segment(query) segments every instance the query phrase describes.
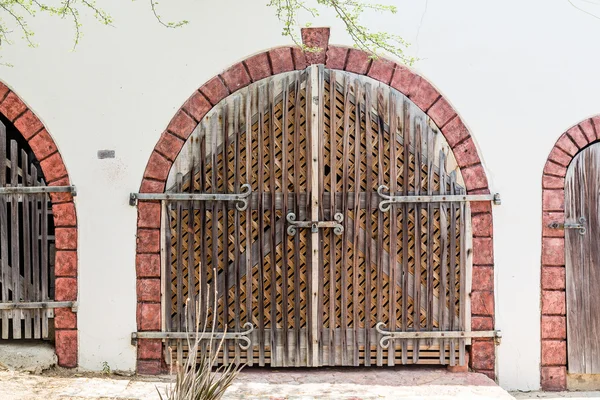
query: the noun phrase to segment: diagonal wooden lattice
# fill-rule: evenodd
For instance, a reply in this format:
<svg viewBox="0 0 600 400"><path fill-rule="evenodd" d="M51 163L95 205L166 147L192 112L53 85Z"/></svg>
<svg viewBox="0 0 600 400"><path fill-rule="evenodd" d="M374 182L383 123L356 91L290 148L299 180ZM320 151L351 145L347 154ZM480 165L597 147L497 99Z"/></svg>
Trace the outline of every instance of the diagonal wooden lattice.
<svg viewBox="0 0 600 400"><path fill-rule="evenodd" d="M389 212L379 211L378 186L385 185L397 195L464 194L454 171L448 173L447 144L424 114L399 92L368 79L335 71L324 71L318 98L306 104L312 86L307 72L281 75L250 87L221 103L204 119L181 152L187 158L172 175L170 191L190 193L239 193L242 183L253 186L248 209L239 212L232 201L168 202L168 216L165 303L170 312L165 322L168 331L185 331L186 324L215 320L217 330L240 331L248 321L255 327L250 350L241 350L233 340L225 346L219 361L278 366L334 365L388 365L412 363L445 363L461 345L464 353L464 340L393 340L389 349L381 348L375 326L380 321L391 331L441 331L465 329L464 301L465 241L465 203L413 203L393 206ZM338 236L330 229L319 229L319 249L311 248L310 229L299 229L295 235L288 235L286 216L292 211L299 221L310 220L311 179L318 179L319 221L334 220L334 213L343 213L344 232ZM311 112L316 110L321 116L316 154L311 153ZM309 356L313 341L318 342L318 362ZM177 344L179 356L186 352L182 343ZM318 161L318 170L311 169L311 161ZM318 309L316 321L309 310ZM313 305L311 292L319 293ZM215 303L211 288L218 290ZM310 331L317 326L317 339ZM311 277L318 276L316 288ZM318 263L311 263L317 253Z"/></svg>

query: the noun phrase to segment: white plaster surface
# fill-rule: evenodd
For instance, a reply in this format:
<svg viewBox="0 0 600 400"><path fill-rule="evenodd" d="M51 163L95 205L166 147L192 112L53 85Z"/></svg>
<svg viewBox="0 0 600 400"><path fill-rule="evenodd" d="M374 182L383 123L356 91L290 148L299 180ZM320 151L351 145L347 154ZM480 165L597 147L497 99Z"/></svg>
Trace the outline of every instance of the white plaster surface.
<svg viewBox="0 0 600 400"><path fill-rule="evenodd" d="M72 24L59 19L37 18L33 24L40 47L32 50L20 42L12 46L3 46L2 59L15 65L0 69L0 79L12 88L40 117L58 145L78 194L76 201L79 227L79 330L79 358L82 369L100 370L104 360L115 369L134 369L135 351L129 340L135 328L135 240L136 210L127 204L129 192L138 190L150 152L175 112L195 89L232 63L270 47L291 43L280 35L281 27L264 0L238 0L161 2L161 15L169 20L189 19L190 25L181 29L165 29L156 22L146 2L104 0L101 5L115 17L114 27L104 27L93 22L89 16L82 16L85 34L76 52L71 52ZM364 23L401 35L414 45L408 52L421 58L414 68L435 85L452 103L471 130L487 170L492 190L502 194L503 205L494 210L497 324L504 336L498 351L499 384L508 389L532 390L539 389L540 337L539 330L540 310L541 174L547 156L558 136L573 124L600 112L597 39L600 35L600 21L576 9L566 0L514 0L494 1L468 0L389 0L400 8L397 16L370 14ZM352 44L341 23L325 12L314 20L315 25L332 25L332 44ZM97 160L95 153L102 149L116 150L116 159ZM585 0L573 0L576 4L596 13L598 7Z"/></svg>

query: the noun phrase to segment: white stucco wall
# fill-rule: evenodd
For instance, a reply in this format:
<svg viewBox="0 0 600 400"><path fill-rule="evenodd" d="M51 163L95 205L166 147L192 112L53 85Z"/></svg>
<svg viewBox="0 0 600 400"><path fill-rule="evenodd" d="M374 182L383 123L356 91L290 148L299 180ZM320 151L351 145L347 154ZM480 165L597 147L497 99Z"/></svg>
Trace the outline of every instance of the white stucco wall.
<svg viewBox="0 0 600 400"><path fill-rule="evenodd" d="M135 240L136 210L128 205L128 194L138 189L150 152L172 116L192 92L211 77L239 59L271 47L290 43L280 35L281 27L263 0L178 1L176 5L161 2L161 14L169 20L188 19L191 25L181 29L165 29L155 21L146 2L106 0L101 3L115 18L114 27L103 27L84 17L85 35L75 53L70 51L71 25L60 20L39 18L34 25L40 47L33 50L20 43L2 48L3 61L14 64L14 68L0 67L0 79L12 88L42 120L57 143L74 184L79 188L76 202L79 226L79 358L82 369L99 370L104 360L114 369L134 369L136 351L130 343L130 333L135 330ZM600 111L597 39L600 35L600 21L574 9L566 0L507 0L494 2L477 0L389 0L401 9L397 16L371 15L366 23L400 35L414 44L409 51L421 58L414 68L429 80L450 100L474 135L493 190L502 194L503 205L494 209L497 327L503 331L503 341L498 350L499 381L504 388L526 390L539 388L540 314L541 173L548 154L558 136L572 125ZM341 25L330 15L323 14L314 25L332 25L332 44L351 44ZM95 153L102 149L116 150L116 159L98 160Z"/></svg>

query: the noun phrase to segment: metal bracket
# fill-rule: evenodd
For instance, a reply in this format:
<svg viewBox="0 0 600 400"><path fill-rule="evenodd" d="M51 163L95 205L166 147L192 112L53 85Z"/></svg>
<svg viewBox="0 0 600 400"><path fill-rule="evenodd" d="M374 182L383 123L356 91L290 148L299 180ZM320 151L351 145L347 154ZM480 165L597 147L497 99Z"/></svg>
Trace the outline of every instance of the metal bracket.
<svg viewBox="0 0 600 400"><path fill-rule="evenodd" d="M286 218L289 224L287 231L288 235L292 236L296 234L298 228L310 228L312 233L317 233L319 228L333 228L334 234L339 236L343 233L344 229L341 223L344 219L343 214L341 213L337 213L333 216L335 221L296 221L296 217L295 213L291 212L287 214Z"/></svg>
<svg viewBox="0 0 600 400"><path fill-rule="evenodd" d="M187 339L195 341L198 340L219 340L223 339L238 340L240 341L239 346L242 350L247 350L251 345L250 335L254 330L253 326L249 321L243 325L246 330L237 332L132 332L131 339L133 345L139 339Z"/></svg>
<svg viewBox="0 0 600 400"><path fill-rule="evenodd" d="M30 194L53 193L63 192L69 193L75 196L77 195L76 186L16 186L14 187L6 186L4 187L0 187L0 195L23 194Z"/></svg>
<svg viewBox="0 0 600 400"><path fill-rule="evenodd" d="M236 203L236 209L240 211L246 210L248 206L248 199L252 192L251 184L245 184L241 186L242 192L240 193L223 194L213 193L131 193L129 203L131 206L135 206L138 200L159 200L182 201L232 201Z"/></svg>
<svg viewBox="0 0 600 400"><path fill-rule="evenodd" d="M384 193L384 191L389 193L389 188L385 185L380 185L377 190L378 195L384 199L379 204L380 211L385 212L389 211L392 204L413 203L428 203L451 202L466 202L491 201L496 205L502 204L499 193L486 195L420 195L398 196L394 196Z"/></svg>
<svg viewBox="0 0 600 400"><path fill-rule="evenodd" d="M59 308L70 308L74 312L78 312L78 303L75 301L49 301L42 302L18 302L12 303L8 302L4 303L0 303L0 310L9 310L36 309L40 309L47 310Z"/></svg>
<svg viewBox="0 0 600 400"><path fill-rule="evenodd" d="M385 326L384 322L378 322L375 327L376 331L383 336L380 339L379 344L384 349L388 349L390 340L395 339L446 339L481 338L493 338L496 344L499 345L502 336L501 331L419 331L405 332L407 331L393 332L384 330Z"/></svg>
<svg viewBox="0 0 600 400"><path fill-rule="evenodd" d="M578 219L579 223L562 223L556 222L556 221L549 224L548 227L552 229L575 229L579 230L579 234L581 235L585 235L587 231L586 226L585 228L586 219L585 217L581 217Z"/></svg>

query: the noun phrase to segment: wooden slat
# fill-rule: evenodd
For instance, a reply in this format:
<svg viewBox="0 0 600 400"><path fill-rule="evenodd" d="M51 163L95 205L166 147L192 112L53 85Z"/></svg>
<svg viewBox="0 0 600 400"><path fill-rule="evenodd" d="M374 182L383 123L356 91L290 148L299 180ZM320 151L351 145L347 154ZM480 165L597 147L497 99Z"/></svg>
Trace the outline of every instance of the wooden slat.
<svg viewBox="0 0 600 400"><path fill-rule="evenodd" d="M242 327L240 315L241 311L240 299L241 293L240 258L242 254L240 247L240 237L241 233L240 222L240 210L234 209L234 249L233 258L234 265L233 282L235 283L234 294L234 313L235 319L233 329L236 331L240 331ZM241 164L240 166L241 151L240 98L236 97L234 105L234 115L233 126L235 139L234 140L234 192L239 193L240 189ZM236 340L235 351L235 363L239 365L241 358L241 350ZM226 291L230 287L226 283Z"/></svg>
<svg viewBox="0 0 600 400"><path fill-rule="evenodd" d="M350 127L350 90L349 77L344 76L344 119L343 142L343 148L342 187L342 192L347 193L349 185L349 159L350 153L349 149ZM342 262L341 267L342 271L341 276L341 326L348 326L347 318L348 306L348 299L347 286L348 282L347 271L347 266L349 262L348 251L348 243L349 237L346 228L342 235ZM348 361L348 340L345 329L341 334L341 359L342 365L347 365ZM342 197L342 205L344 221L348 221L348 208L346 195Z"/></svg>
<svg viewBox="0 0 600 400"><path fill-rule="evenodd" d="M464 330L468 328L465 322L467 298L466 297L466 253L465 249L467 248L466 241L466 221L465 216L469 207L466 203L462 203L460 207L460 257L459 272L460 276L459 293L459 311L458 330ZM466 361L465 356L465 349L466 341L462 338L459 342L459 365L465 365ZM470 323L468 327L470 330Z"/></svg>
<svg viewBox="0 0 600 400"><path fill-rule="evenodd" d="M440 281L439 292L439 311L438 315L439 329L443 331L447 329L446 320L447 322L446 294L448 286L447 281L448 244L447 241L448 232L447 209L447 205L444 203L440 203L440 227L441 237L440 241L441 253ZM445 193L447 184L446 180L445 159L445 154L440 149L439 164L440 188L440 193ZM441 350L440 353L440 364L446 365L446 358L445 349L446 341L441 338L440 343Z"/></svg>
<svg viewBox="0 0 600 400"><path fill-rule="evenodd" d="M434 255L433 251L434 237L434 208L432 204L428 202L427 207L427 263L427 305L426 312L427 320L426 331L433 331L434 311L433 301L434 299ZM429 195L433 194L434 176L434 165L433 161L434 149L434 136L432 130L428 127L427 134L427 193ZM433 344L430 340L427 344Z"/></svg>
<svg viewBox="0 0 600 400"><path fill-rule="evenodd" d="M258 336L259 344L259 366L265 366L265 351L264 320L264 272L265 260L263 246L264 218L264 208L259 204L258 217L258 229L259 253L261 262L258 266L258 328L259 332ZM259 86L258 91L258 134L257 138L258 146L258 192L259 198L263 198L264 194L264 159L263 155L265 106L265 90L264 86Z"/></svg>
<svg viewBox="0 0 600 400"><path fill-rule="evenodd" d="M288 212L288 166L289 136L288 132L289 128L289 99L290 81L288 76L284 82L282 104L283 102L282 127L282 187L283 196L282 217L284 220ZM290 366L290 354L288 341L289 329L289 314L287 310L289 304L288 293L289 280L288 275L289 268L288 259L288 240L284 236L285 234L282 229L280 236L282 243L282 317L283 339L283 366ZM273 197L277 194L273 192Z"/></svg>
<svg viewBox="0 0 600 400"><path fill-rule="evenodd" d="M184 321L185 315L183 293L183 262L182 258L183 252L183 241L178 239L177 246L176 291L176 297L177 311L175 325L176 329L181 332L186 331L186 327ZM181 239L183 224L182 220L183 216L183 208L181 202L176 202L176 221L177 237ZM182 362L183 355L182 351L181 341L178 341L177 346L177 358L179 365L183 365ZM182 191L182 175L180 172L176 177L176 190L178 193Z"/></svg>
<svg viewBox="0 0 600 400"><path fill-rule="evenodd" d="M372 258L373 254L370 245L372 237L372 219L373 211L370 203L367 203L365 217L365 228L363 253L365 256L365 311L364 333L365 337L365 351L370 353L371 345L371 339L370 334L372 326L371 321L372 277L371 279ZM372 106L372 88L370 84L365 84L365 109L366 113L365 118L366 164L366 192L373 190L372 162L373 164L373 144L371 114ZM369 356L364 359L364 366L371 366L371 357Z"/></svg>
<svg viewBox="0 0 600 400"><path fill-rule="evenodd" d="M20 258L20 247L19 224L20 220L18 210L18 195L11 195L12 202L10 206L11 212L11 253L12 283L13 302L16 303L20 301L21 297ZM17 173L18 161L18 146L16 141L11 140L10 145L11 171L11 186L15 187L18 186L18 177ZM21 339L21 324L22 314L21 310L13 310L13 339Z"/></svg>
<svg viewBox="0 0 600 400"><path fill-rule="evenodd" d="M384 224L384 217L382 212L377 213L378 219L377 226L378 230L377 235L377 280L376 284L377 298L377 322L383 321L383 255L384 251L383 240L384 232L383 228ZM385 129L384 127L386 110L384 100L383 90L379 87L377 97L377 108L378 113L377 117L378 125L377 123L378 149L378 172L377 177L378 183L378 187L384 184L384 178L385 174L384 167L384 137ZM377 346L377 366L383 366L383 350L381 346ZM388 323L391 328L392 322L392 318Z"/></svg>
<svg viewBox="0 0 600 400"><path fill-rule="evenodd" d="M44 198L46 196L44 195L37 194L32 197L32 204L33 206L31 211L32 219L32 252L35 256L32 259L33 296L33 301L42 301L40 283L40 269L41 261L38 256L40 247L40 223L39 218L40 198ZM34 310L33 335L34 339L40 339L42 336L42 310ZM38 175L37 168L32 165L31 168L31 178L34 186L38 186ZM0 203L2 203L1 197L5 197L0 195ZM41 206L44 206L42 202Z"/></svg>
<svg viewBox="0 0 600 400"><path fill-rule="evenodd" d="M7 207L6 196L0 196L0 252L2 275L2 302L9 303L9 289L12 278L9 268L8 241L8 232L7 228L8 224ZM6 186L6 165L7 161L6 146L6 128L4 124L0 123L0 186ZM2 339L8 339L9 335L9 311L1 311L2 319Z"/></svg>
<svg viewBox="0 0 600 400"><path fill-rule="evenodd" d="M195 290L196 263L195 260L195 250L194 246L195 242L194 232L196 232L195 227L195 204L187 204L188 214L188 224L187 228L188 232L187 245L187 272L188 280L187 285L188 289L187 296L188 300L186 303L188 317L186 321L186 329L189 331L194 331L197 314L196 305L197 300ZM195 151L195 146L190 146L190 154L192 173L194 177L196 174ZM189 184L189 193L195 193L195 184Z"/></svg>
<svg viewBox="0 0 600 400"><path fill-rule="evenodd" d="M354 226L352 259L353 258L352 272L353 324L353 335L355 340L353 348L353 365L359 366L359 346L356 340L358 336L359 326L359 276L359 267L358 234L360 221L358 203L358 194L360 190L360 180L361 130L361 116L360 109L364 106L362 103L362 88L359 81L355 79L354 84L355 111L354 130L354 188L355 197L354 202L355 206L353 210L353 222Z"/></svg>
<svg viewBox="0 0 600 400"><path fill-rule="evenodd" d="M294 337L296 343L300 343L301 334L300 327L301 322L300 311L300 273L299 268L300 262L300 233L298 232L294 237L294 264L296 268L294 276ZM301 89L300 73L296 73L295 90L294 98L295 102L294 143L294 149L300 149L300 128ZM296 195L295 197L294 212L298 219L300 215L300 159L299 155L294 158L294 182L293 187ZM300 346L295 346L295 366L305 365L301 362Z"/></svg>
<svg viewBox="0 0 600 400"><path fill-rule="evenodd" d="M324 68L322 65L317 68L317 82L318 86L317 91L318 95L317 100L318 108L316 109L317 117L317 127L311 131L317 135L310 140L316 141L317 155L317 169L315 173L317 176L317 220L323 221L325 218L323 203L324 183L324 165L325 105L325 79ZM315 366L324 366L323 348L321 335L324 328L323 320L324 308L324 291L325 287L324 272L324 233L322 229L316 232L318 253L312 255L317 258L317 275L316 288L318 291L316 307L317 316L316 325L318 331L317 335L318 345L318 360Z"/></svg>
<svg viewBox="0 0 600 400"><path fill-rule="evenodd" d="M456 329L455 322L455 301L456 265L456 203L450 203L449 206L450 226L449 235L449 254L450 252L449 259L449 308L449 325L448 327L451 331ZM456 340L450 340L449 366L456 366L456 356L455 352L456 348ZM456 194L456 172L452 171L450 175L450 194Z"/></svg>
<svg viewBox="0 0 600 400"><path fill-rule="evenodd" d="M32 289L32 285L31 256L36 254L31 252L31 240L32 238L30 228L30 212L31 196L24 196L22 203L22 220L23 224L22 228L23 242L23 267L24 271L23 299L27 301L31 300L33 296ZM21 310L24 321L24 339L32 339L32 310ZM21 150L21 159L23 175L23 185L26 186L31 178L27 172L29 164L27 154L24 150Z"/></svg>
<svg viewBox="0 0 600 400"><path fill-rule="evenodd" d="M229 261L229 214L224 202L220 202L220 208L222 225L222 259L218 263L223 265L223 279L218 279L218 293L222 294L223 302L223 330L231 329L228 323L229 319L229 290L227 290L229 281L228 267ZM222 154L222 169L221 174L223 181L223 187L222 192L226 194L229 192L228 186L229 184L229 165L228 158L229 144L229 104L225 104L223 108L222 122L220 132L221 132ZM223 346L223 355L224 363L229 364L229 346Z"/></svg>
<svg viewBox="0 0 600 400"><path fill-rule="evenodd" d="M417 203L414 209L415 216L414 219L414 270L413 301L413 327L414 331L420 331L421 310L419 306L421 294L421 286L420 282L421 278L421 204ZM422 120L415 120L414 166L414 187L415 195L421 194L421 189L422 139ZM417 363L419 356L419 340L416 340L413 352L413 363Z"/></svg>
<svg viewBox="0 0 600 400"><path fill-rule="evenodd" d="M322 103L322 94L319 89L320 85L319 83L323 76L322 66L311 66L307 89L307 94L311 93L307 101L307 115L310 115L309 123L308 127L310 147L310 152L307 152L310 159L309 176L311 199L310 215L313 222L319 220L319 205L318 201L319 187L319 171L318 152L320 118L318 105ZM310 233L310 253L307 257L307 265L310 258L310 278L309 295L310 323L311 327L309 336L310 366L319 366L319 347L319 341L318 337L321 328L318 326L319 302L319 231Z"/></svg>
<svg viewBox="0 0 600 400"><path fill-rule="evenodd" d="M41 289L42 301L49 300L49 265L48 267L49 251L48 224L48 212L49 196L46 194L41 194L41 222L40 226L41 232L41 242L40 246L41 250L41 277L42 285ZM47 310L42 310L41 314L42 318L42 338L49 338L49 320L48 322L49 315Z"/></svg>
<svg viewBox="0 0 600 400"><path fill-rule="evenodd" d="M410 148L411 116L408 101L404 99L402 112L403 122L402 129L404 142L403 147L404 168L403 169L403 193L405 196L410 185L408 161L410 156ZM408 247L409 229L408 220L409 206L406 204L402 204L402 280L402 294L409 293L408 278L409 271L408 256ZM402 321L401 326L402 331L407 331L408 327L408 296L402 295L401 301L402 305L401 317ZM397 162L395 154L395 141L390 141L393 142L391 156L390 156L392 168L390 174L392 179L391 192L396 193L396 168ZM392 207L392 220L390 225L391 239L392 246L390 251L393 257L395 257L396 251L396 215ZM408 358L406 341L402 341L402 364L406 364ZM396 99L392 96L391 103L391 111L390 120L395 122L396 104ZM393 290L390 301L395 304L396 300L396 294ZM391 259L390 266L397 265ZM389 131L395 132L392 124ZM394 281L390 274L390 281Z"/></svg>
<svg viewBox="0 0 600 400"><path fill-rule="evenodd" d="M337 97L335 92L336 88L336 75L335 71L330 71L329 88L330 111L329 148L330 185L329 198L330 203L329 210L329 219L332 220L336 211L335 192L337 185L337 174L334 170L337 165L337 124L336 117ZM334 364L336 359L336 348L335 344L336 338L335 330L337 321L336 312L336 288L337 284L336 245L336 239L333 232L329 232L329 276L329 309L328 313L329 321L329 339L328 343L329 349L329 365Z"/></svg>
<svg viewBox="0 0 600 400"><path fill-rule="evenodd" d="M245 129L246 141L245 145L246 173L246 183L256 182L252 176L252 161L253 155L252 148L252 100L251 93L246 95L245 104ZM245 302L246 312L246 318L247 322L254 323L253 318L253 300L252 291L253 273L251 267L246 274L246 298ZM251 250L252 224L252 210L248 208L245 215L246 221L246 226L245 235L246 241L245 245L246 265L250 265L252 255ZM253 348L255 347L253 343L246 352L246 361L249 366L253 366ZM254 190L255 186L253 183L252 187Z"/></svg>
<svg viewBox="0 0 600 400"><path fill-rule="evenodd" d="M269 185L269 190L271 198L271 206L269 215L271 227L276 224L275 196L277 189L276 179L275 144L275 104L274 83L271 79L268 84L269 128ZM270 242L270 270L271 274L270 297L270 307L271 305L270 315L271 329L275 329L271 338L271 364L277 366L281 365L278 361L278 355L276 343L277 339L277 294L276 241L276 229L271 229Z"/></svg>

